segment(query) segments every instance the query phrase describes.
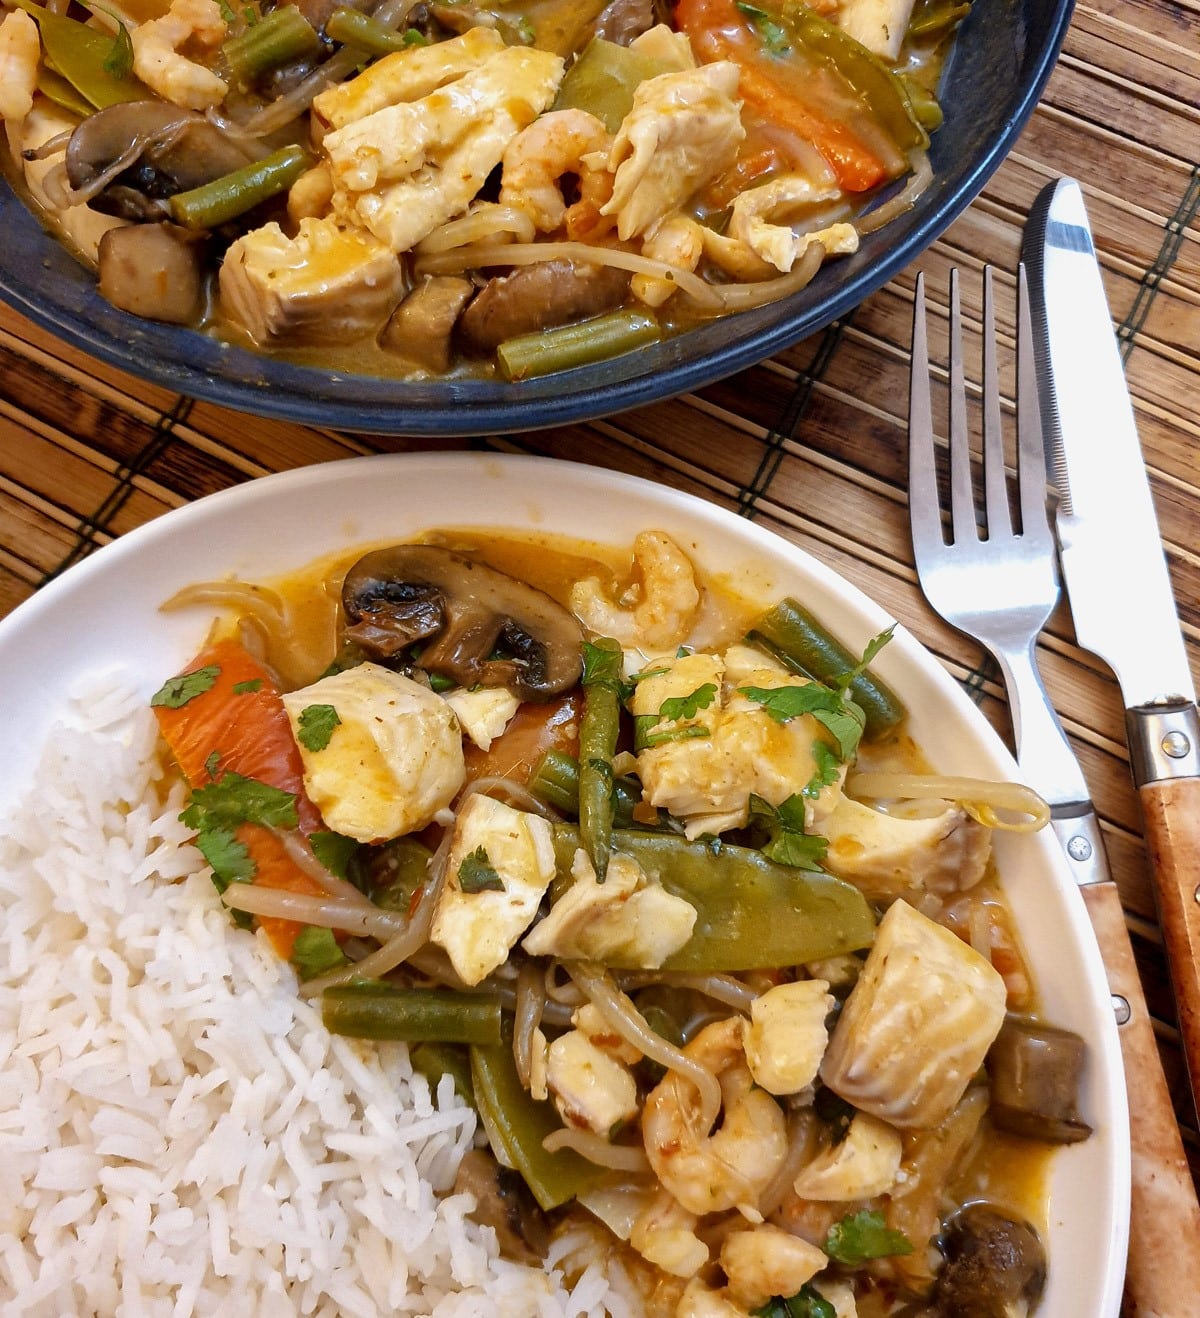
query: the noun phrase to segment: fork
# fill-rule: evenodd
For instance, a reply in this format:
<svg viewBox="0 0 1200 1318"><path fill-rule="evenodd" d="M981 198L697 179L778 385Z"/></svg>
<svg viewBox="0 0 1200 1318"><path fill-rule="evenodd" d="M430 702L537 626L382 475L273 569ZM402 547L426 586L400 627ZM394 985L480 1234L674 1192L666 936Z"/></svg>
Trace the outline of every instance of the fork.
<svg viewBox="0 0 1200 1318"><path fill-rule="evenodd" d="M919 582L928 601L946 621L983 645L994 657L1003 674L1019 756L1036 763L1043 794L1059 802L1085 804L1089 796L1081 772L1052 707L1036 666L1035 643L1059 599L1054 540L1046 510L1046 468L1034 372L1032 334L1024 269L1019 269L1017 437L1016 447L1020 529L1014 530L1010 511L997 364L992 267L984 268L983 351L983 409L984 535L977 524L967 419L958 270L950 271L950 423L949 430L951 541L944 540L937 482L931 407L923 274L917 277L914 313L909 429L909 504L913 546Z"/></svg>
<svg viewBox="0 0 1200 1318"><path fill-rule="evenodd" d="M1020 773L1051 804L1051 823L1080 889L1099 944L1119 1029L1131 1116L1132 1205L1127 1289L1137 1314L1168 1315L1183 1312L1172 1276L1181 1261L1172 1253L1181 1236L1187 1240L1185 1268L1200 1268L1200 1243L1177 1223L1200 1224L1200 1213L1115 883L1109 874L1102 838L1083 774L1042 683L1035 656L1036 641L1059 597L1056 548L1046 509L1046 473L1026 280L1023 266L1018 270L1017 401L1016 473L1021 526L1014 530L1009 503L996 354L992 268L985 266L983 322L983 528L977 521L968 432L958 271L950 272L950 541L945 539L936 473L923 276L918 274L914 307L909 424L909 511L915 562L920 584L931 605L946 621L982 645L994 656L1006 682Z"/></svg>

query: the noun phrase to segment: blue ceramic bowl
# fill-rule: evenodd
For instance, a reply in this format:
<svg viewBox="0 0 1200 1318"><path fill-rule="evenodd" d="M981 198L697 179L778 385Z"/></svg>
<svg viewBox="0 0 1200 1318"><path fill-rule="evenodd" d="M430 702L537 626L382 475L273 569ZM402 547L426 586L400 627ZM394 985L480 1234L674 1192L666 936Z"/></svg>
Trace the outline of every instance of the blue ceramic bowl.
<svg viewBox="0 0 1200 1318"><path fill-rule="evenodd" d="M808 287L785 300L717 321L607 362L517 384L476 380L400 381L294 365L227 345L197 332L138 319L111 306L97 292L93 276L44 230L4 181L0 181L0 296L41 326L105 361L184 394L238 409L304 423L362 431L426 436L493 433L549 426L590 419L678 395L749 366L817 331L856 305L921 253L967 207L1010 150L1045 86L1069 24L1074 0L980 0L964 23L941 81L945 123L933 136L930 157L935 179L911 210L864 239L856 255L827 263Z"/></svg>

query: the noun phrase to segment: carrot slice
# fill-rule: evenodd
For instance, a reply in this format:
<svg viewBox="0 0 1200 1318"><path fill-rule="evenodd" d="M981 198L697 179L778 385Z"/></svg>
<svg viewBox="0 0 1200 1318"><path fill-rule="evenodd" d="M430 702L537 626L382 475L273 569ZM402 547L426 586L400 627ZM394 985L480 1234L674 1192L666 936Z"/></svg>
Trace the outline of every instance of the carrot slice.
<svg viewBox="0 0 1200 1318"><path fill-rule="evenodd" d="M304 790L302 761L277 684L267 669L236 640L221 640L203 650L181 674L179 681L201 675L203 689L178 704L155 704L154 709L161 733L190 785L197 789L228 770L295 795L299 829L306 835L324 827L319 812ZM246 822L236 830L237 839L245 845L255 865L254 884L316 896L322 888L289 857L280 838L268 828ZM258 920L281 958L289 958L302 923L264 916Z"/></svg>
<svg viewBox="0 0 1200 1318"><path fill-rule="evenodd" d="M765 119L788 127L815 146L833 170L841 187L850 192L864 192L878 185L889 176L883 161L844 123L825 112L822 107L803 95L803 72L793 67L794 79L788 80L788 63L769 60L732 0L680 0L675 12L677 26L687 34L698 57L705 62L732 60L739 68L739 96Z"/></svg>

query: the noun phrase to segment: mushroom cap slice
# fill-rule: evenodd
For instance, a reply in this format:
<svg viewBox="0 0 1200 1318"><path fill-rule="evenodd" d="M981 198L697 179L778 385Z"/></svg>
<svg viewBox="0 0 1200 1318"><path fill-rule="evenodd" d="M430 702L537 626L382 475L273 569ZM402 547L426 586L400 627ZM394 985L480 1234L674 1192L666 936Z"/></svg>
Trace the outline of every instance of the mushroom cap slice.
<svg viewBox="0 0 1200 1318"><path fill-rule="evenodd" d="M344 634L374 658L386 660L416 642L427 641L415 665L449 678L462 686L506 686L524 700L545 701L577 684L581 673L583 631L575 618L548 595L491 567L436 545L398 545L370 552L352 566L343 583L342 601L349 624ZM499 647L502 657L492 657Z"/></svg>

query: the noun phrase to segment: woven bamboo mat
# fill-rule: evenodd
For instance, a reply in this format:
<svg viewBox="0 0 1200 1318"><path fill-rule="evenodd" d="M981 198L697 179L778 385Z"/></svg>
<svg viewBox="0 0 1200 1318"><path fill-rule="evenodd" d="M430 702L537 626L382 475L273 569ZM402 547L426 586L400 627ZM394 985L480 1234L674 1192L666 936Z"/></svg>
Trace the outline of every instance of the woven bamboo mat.
<svg viewBox="0 0 1200 1318"><path fill-rule="evenodd" d="M942 658L1005 736L1007 718L994 671L976 648L935 619L918 592L906 526L904 429L914 266L844 319L772 360L698 393L600 422L541 432L442 443L318 430L244 416L176 396L91 360L0 306L0 614L14 608L50 577L116 536L191 499L267 473L366 453L466 447L553 455L651 477L752 517L822 559L876 598ZM936 320L944 323L948 269L963 267L967 321L977 331L981 265L1015 271L1021 224L1036 191L1057 174L1072 174L1084 184L1113 314L1117 322L1193 668L1200 672L1200 9L1196 0L1081 0L1048 91L1011 156L972 207L921 260ZM1101 816L1194 1169L1200 1169L1195 1117L1190 1108L1124 744L1120 695L1105 667L1075 647L1069 619L1060 611L1041 648L1042 669L1082 761ZM1011 272L1000 279L1001 325L1012 325L1014 286ZM934 324L935 344L944 341L944 324Z"/></svg>

